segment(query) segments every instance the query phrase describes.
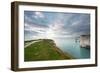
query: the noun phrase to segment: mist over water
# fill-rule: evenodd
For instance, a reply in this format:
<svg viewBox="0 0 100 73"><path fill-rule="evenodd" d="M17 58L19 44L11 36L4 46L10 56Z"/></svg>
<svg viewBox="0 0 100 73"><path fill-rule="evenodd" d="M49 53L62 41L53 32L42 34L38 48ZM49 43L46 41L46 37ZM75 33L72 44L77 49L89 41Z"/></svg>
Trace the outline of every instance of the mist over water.
<svg viewBox="0 0 100 73"><path fill-rule="evenodd" d="M63 38L59 39L54 39L55 42L57 47L59 47L65 54L68 53L77 59L81 59L90 58L90 49L85 48L81 48L78 40L77 43L74 38L68 38L64 39L66 38L62 39Z"/></svg>

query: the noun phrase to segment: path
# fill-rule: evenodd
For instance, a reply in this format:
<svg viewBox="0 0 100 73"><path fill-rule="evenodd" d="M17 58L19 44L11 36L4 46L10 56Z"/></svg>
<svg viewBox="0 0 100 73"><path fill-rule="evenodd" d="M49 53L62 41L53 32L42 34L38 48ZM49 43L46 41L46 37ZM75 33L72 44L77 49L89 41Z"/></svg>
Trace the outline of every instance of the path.
<svg viewBox="0 0 100 73"><path fill-rule="evenodd" d="M34 43L41 41L39 40L35 41L33 41L27 44L26 44L24 48L28 47L29 46Z"/></svg>

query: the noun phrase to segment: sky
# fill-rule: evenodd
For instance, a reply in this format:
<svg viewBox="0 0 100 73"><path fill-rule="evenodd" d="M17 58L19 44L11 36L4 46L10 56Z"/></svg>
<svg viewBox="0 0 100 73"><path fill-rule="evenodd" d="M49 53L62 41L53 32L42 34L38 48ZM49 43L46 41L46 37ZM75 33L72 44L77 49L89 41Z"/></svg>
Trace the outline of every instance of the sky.
<svg viewBox="0 0 100 73"><path fill-rule="evenodd" d="M25 40L43 39L57 39L73 37L79 37L80 35L89 34L90 32L90 14L84 13L72 13L64 12L66 13L62 12L47 12L41 11L43 12L37 11L24 11L24 34Z"/></svg>

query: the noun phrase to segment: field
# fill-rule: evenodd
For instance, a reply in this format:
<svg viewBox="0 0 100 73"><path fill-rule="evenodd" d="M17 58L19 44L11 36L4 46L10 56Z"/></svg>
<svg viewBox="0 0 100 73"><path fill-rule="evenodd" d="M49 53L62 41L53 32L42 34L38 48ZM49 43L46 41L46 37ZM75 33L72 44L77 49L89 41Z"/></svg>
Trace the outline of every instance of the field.
<svg viewBox="0 0 100 73"><path fill-rule="evenodd" d="M72 57L68 54L65 55L56 45L53 40L47 39L39 39L39 40L25 41L24 56L24 61L35 61L50 60L61 60L68 59L72 59Z"/></svg>

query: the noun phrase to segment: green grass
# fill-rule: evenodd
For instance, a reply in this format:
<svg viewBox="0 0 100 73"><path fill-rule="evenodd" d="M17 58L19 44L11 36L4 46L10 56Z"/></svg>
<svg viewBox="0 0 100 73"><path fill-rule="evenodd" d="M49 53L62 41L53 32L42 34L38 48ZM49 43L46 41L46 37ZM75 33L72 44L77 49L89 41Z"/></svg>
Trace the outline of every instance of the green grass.
<svg viewBox="0 0 100 73"><path fill-rule="evenodd" d="M48 60L61 60L66 59L70 59L72 58L68 55L65 55L62 53L58 51L62 51L58 49L60 48L57 48L54 42L54 41L46 39L44 39L38 42L36 42L25 48L24 49L24 61L35 61Z"/></svg>

